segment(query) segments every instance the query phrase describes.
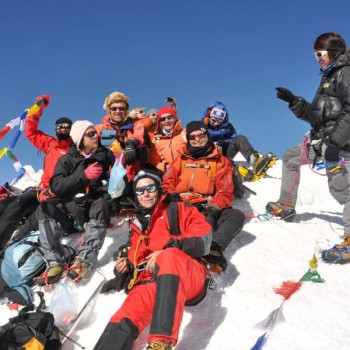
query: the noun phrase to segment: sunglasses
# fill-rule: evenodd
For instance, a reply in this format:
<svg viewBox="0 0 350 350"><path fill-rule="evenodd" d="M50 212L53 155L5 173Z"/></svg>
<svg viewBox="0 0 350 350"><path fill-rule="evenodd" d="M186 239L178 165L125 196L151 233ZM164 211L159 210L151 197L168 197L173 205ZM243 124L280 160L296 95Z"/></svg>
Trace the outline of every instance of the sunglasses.
<svg viewBox="0 0 350 350"><path fill-rule="evenodd" d="M211 122L220 123L220 124L223 123L223 120L218 118L212 117L209 118Z"/></svg>
<svg viewBox="0 0 350 350"><path fill-rule="evenodd" d="M109 108L111 112L112 111L117 111L117 110L121 111L125 111L126 109L126 107L122 107L124 106L120 107L111 107Z"/></svg>
<svg viewBox="0 0 350 350"><path fill-rule="evenodd" d="M324 56L329 52L325 50L322 50L314 52L316 59L318 58L322 58Z"/></svg>
<svg viewBox="0 0 350 350"><path fill-rule="evenodd" d="M197 139L197 138L199 139L203 139L208 135L205 133L200 133L202 134L193 135L189 135L189 140L193 141Z"/></svg>
<svg viewBox="0 0 350 350"><path fill-rule="evenodd" d="M150 114L150 116L158 116L158 114L157 113L154 113Z"/></svg>
<svg viewBox="0 0 350 350"><path fill-rule="evenodd" d="M156 191L157 190L157 186L155 184L151 184L146 186L135 188L135 192L137 196L143 195L146 190L147 190L148 193L152 193Z"/></svg>
<svg viewBox="0 0 350 350"><path fill-rule="evenodd" d="M71 127L71 125L67 123L63 123L61 124L56 124L55 127L56 130L63 129L70 129Z"/></svg>
<svg viewBox="0 0 350 350"><path fill-rule="evenodd" d="M142 110L140 110L136 113L139 114L141 114L146 113Z"/></svg>
<svg viewBox="0 0 350 350"><path fill-rule="evenodd" d="M97 135L97 131L95 130L93 131L91 131L83 135L86 137L91 138L92 138Z"/></svg>
<svg viewBox="0 0 350 350"><path fill-rule="evenodd" d="M170 116L167 116L159 118L160 122L163 122L167 120L173 120L175 117L172 115L168 115Z"/></svg>

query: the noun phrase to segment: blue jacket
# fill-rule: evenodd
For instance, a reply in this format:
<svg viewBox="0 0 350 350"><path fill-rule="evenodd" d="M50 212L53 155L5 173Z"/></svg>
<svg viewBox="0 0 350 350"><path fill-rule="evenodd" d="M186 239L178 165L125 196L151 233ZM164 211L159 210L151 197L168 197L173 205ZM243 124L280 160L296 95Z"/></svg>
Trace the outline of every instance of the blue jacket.
<svg viewBox="0 0 350 350"><path fill-rule="evenodd" d="M238 135L233 125L228 121L229 115L226 108L224 104L218 101L215 101L207 107L203 113L202 121L207 125L209 133L209 137L210 141L214 142L219 146L223 147L225 143L228 143ZM217 127L212 126L209 121L210 110L214 107L218 107L226 111L226 116L222 124Z"/></svg>

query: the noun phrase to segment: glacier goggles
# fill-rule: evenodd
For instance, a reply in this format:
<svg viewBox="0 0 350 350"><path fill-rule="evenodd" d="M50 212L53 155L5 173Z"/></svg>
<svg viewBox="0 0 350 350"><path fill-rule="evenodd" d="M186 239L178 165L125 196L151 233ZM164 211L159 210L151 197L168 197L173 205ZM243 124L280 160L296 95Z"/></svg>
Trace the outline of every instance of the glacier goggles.
<svg viewBox="0 0 350 350"><path fill-rule="evenodd" d="M146 192L152 193L156 191L157 190L157 186L155 184L151 184L149 185L135 188L135 192L137 196L143 195L146 190L148 191Z"/></svg>
<svg viewBox="0 0 350 350"><path fill-rule="evenodd" d="M328 51L326 50L319 50L321 51L316 51L314 52L316 59L321 58L327 54L328 54Z"/></svg>
<svg viewBox="0 0 350 350"><path fill-rule="evenodd" d="M167 120L173 120L175 117L173 115L169 115L167 116L161 117L159 118L160 122L163 122Z"/></svg>
<svg viewBox="0 0 350 350"><path fill-rule="evenodd" d="M92 138L97 135L97 131L95 130L93 130L89 132L84 134L85 137Z"/></svg>
<svg viewBox="0 0 350 350"><path fill-rule="evenodd" d="M63 129L70 129L71 127L72 126L68 123L62 123L60 124L56 124L55 127L56 130Z"/></svg>

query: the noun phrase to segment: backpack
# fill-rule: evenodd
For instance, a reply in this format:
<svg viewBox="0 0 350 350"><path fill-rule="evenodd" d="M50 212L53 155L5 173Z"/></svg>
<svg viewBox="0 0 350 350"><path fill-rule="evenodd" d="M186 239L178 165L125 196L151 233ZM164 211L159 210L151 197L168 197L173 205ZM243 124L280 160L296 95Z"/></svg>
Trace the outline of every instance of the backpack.
<svg viewBox="0 0 350 350"><path fill-rule="evenodd" d="M34 300L34 295L32 289L30 288L34 283L34 279L44 272L47 265L44 256L44 249L40 244L39 239L40 235L38 230L10 244L4 251L0 259L0 296L8 297L11 300L20 304L24 305L32 303ZM75 255L75 252L73 248L64 246L66 258Z"/></svg>
<svg viewBox="0 0 350 350"><path fill-rule="evenodd" d="M62 348L58 329L54 324L54 318L51 313L40 311L29 313L25 313L9 319L8 323L0 327L0 350L59 350Z"/></svg>

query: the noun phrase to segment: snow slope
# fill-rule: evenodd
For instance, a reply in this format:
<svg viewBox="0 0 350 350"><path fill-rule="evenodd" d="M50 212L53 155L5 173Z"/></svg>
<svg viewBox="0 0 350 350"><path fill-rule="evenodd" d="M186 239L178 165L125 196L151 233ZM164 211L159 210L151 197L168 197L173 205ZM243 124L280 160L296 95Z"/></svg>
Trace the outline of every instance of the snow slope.
<svg viewBox="0 0 350 350"><path fill-rule="evenodd" d="M217 284L213 290L209 290L204 301L193 307L187 307L184 316L177 350L201 349L242 350L252 348L259 336L266 332L255 326L266 318L270 313L281 305L283 298L274 292L273 288L288 280L297 281L307 272L314 253L318 256L321 249L342 241L342 207L329 195L326 177L315 174L306 165L301 168L301 181L297 206L298 217L291 223L275 220L261 221L250 216L265 213L265 206L268 201L278 199L281 177L281 160L273 168L269 170L269 177L258 182L246 184L258 195L247 194L234 202L234 207L241 209L247 216L246 223L242 231L231 243L225 252L229 265L225 273L216 278ZM284 302L283 312L284 320L277 322L269 333L262 349L269 350L350 349L348 306L350 265L330 265L318 260L318 273L325 279L324 283L303 282L300 289ZM109 319L126 298L124 293L112 293L107 295L100 295L87 309L83 320L78 324L72 337L87 349L93 348ZM99 257L98 269L108 279L113 277L111 257L114 251L127 238L128 224L124 224L109 231ZM80 304L84 303L103 277L96 271L89 281L82 281L77 288ZM134 350L146 349L147 329L135 343ZM81 349L76 345L67 340L64 345L64 350Z"/></svg>

